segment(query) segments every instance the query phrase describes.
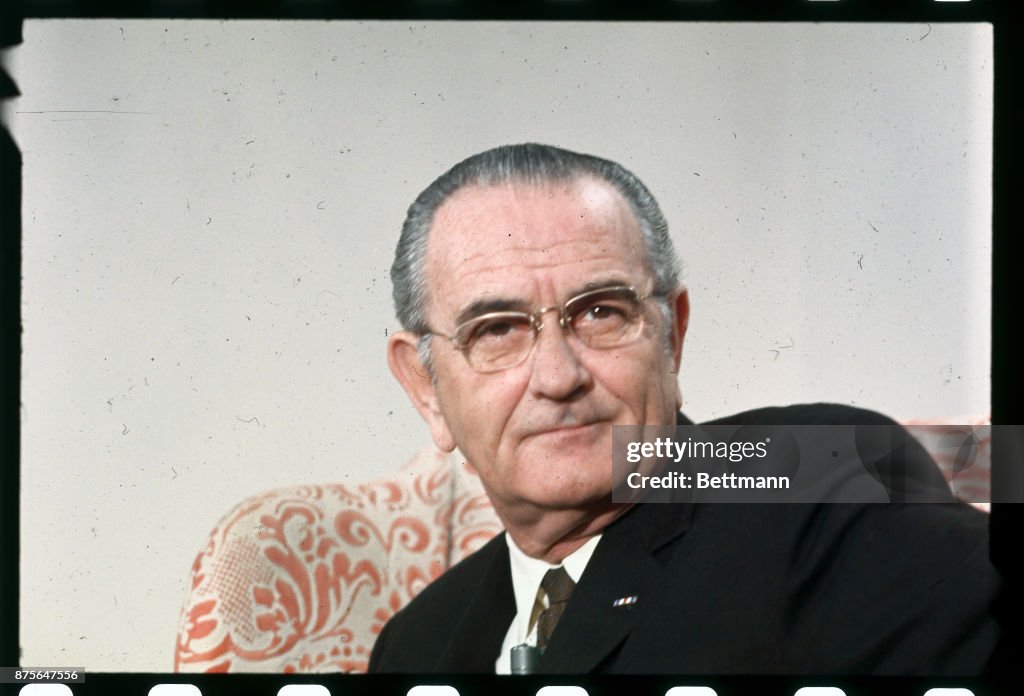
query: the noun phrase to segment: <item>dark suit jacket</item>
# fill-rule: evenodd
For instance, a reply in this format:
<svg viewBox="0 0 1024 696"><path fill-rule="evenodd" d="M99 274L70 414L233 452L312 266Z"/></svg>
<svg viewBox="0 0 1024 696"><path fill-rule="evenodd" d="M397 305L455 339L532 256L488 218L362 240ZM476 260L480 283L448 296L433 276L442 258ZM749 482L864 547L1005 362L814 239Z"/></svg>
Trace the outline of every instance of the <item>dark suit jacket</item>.
<svg viewBox="0 0 1024 696"><path fill-rule="evenodd" d="M540 673L860 674L973 674L983 669L999 633L987 609L999 582L988 558L986 515L952 501L947 504L638 504L607 528L569 602L538 669ZM515 612L507 548L503 533L427 587L386 625L373 650L369 671L415 673L493 673L495 659ZM893 423L877 414L829 405L750 411L718 422L766 423L861 422ZM919 447L911 453L912 469L935 467ZM613 607L615 599L637 596L633 605Z"/></svg>

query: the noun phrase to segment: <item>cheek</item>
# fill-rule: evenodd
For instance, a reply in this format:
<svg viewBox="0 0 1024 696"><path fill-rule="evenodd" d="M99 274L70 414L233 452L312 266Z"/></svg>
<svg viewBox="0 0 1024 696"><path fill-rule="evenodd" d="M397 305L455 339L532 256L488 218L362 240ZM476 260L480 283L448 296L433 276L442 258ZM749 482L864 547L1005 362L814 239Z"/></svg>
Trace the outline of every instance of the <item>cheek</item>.
<svg viewBox="0 0 1024 696"><path fill-rule="evenodd" d="M670 356L659 354L647 354L642 359L634 357L632 360L620 359L611 365L618 368L607 372L604 382L609 389L633 415L638 422L660 422L670 420L667 414L674 414L676 409L675 388L677 376Z"/></svg>
<svg viewBox="0 0 1024 696"><path fill-rule="evenodd" d="M448 386L439 392L443 412L461 447L471 444L493 447L521 396L524 388L510 371L481 375L476 373L449 375L439 382Z"/></svg>
<svg viewBox="0 0 1024 696"><path fill-rule="evenodd" d="M652 380L656 381L657 398L659 398L663 409L670 415L669 421L675 423L675 414L678 409L677 397L678 387L678 371L671 356L666 355L659 365L659 372L652 375Z"/></svg>

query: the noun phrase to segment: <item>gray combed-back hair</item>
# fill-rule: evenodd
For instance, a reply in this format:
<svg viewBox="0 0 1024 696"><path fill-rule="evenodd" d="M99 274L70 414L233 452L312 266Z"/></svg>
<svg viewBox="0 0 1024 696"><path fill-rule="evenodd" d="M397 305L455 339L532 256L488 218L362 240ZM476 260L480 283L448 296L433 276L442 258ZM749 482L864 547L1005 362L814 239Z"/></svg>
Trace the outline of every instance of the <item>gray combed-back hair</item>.
<svg viewBox="0 0 1024 696"><path fill-rule="evenodd" d="M680 267L664 218L656 201L644 184L633 174L615 162L546 145L529 143L496 147L465 159L440 176L421 193L409 208L397 246L391 272L394 305L398 319L405 329L422 334L428 333L425 314L428 290L425 280L425 265L429 232L436 212L456 191L468 186L492 186L515 182L536 185L570 182L589 177L609 183L627 200L640 226L655 281L653 295L668 295L679 286ZM427 345L425 341L421 346L426 351Z"/></svg>

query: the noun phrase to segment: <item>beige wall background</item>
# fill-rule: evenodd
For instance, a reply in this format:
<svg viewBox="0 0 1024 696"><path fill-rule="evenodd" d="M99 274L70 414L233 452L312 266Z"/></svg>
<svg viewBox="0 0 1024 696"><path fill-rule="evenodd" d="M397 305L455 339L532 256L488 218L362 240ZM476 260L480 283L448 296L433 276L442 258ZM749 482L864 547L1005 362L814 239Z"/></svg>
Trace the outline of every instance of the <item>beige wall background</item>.
<svg viewBox="0 0 1024 696"><path fill-rule="evenodd" d="M921 25L219 22L28 21L24 44L4 56L23 94L4 112L24 155L21 584L23 665L79 665L93 671L168 671L189 564L220 515L246 495L290 483L371 479L399 468L429 437L385 367L385 335L395 329L387 270L406 206L434 176L471 153L505 142L536 140L607 156L636 171L659 197L684 258L693 311L681 378L689 415L701 419L767 404L827 400L873 407L900 419L986 412L989 406L992 31L987 25Z"/></svg>

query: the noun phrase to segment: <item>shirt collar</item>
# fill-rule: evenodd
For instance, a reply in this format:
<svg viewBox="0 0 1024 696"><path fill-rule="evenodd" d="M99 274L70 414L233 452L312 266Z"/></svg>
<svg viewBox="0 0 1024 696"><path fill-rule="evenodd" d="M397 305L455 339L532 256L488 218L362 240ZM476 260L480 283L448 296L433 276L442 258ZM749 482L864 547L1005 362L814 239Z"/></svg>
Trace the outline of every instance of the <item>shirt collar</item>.
<svg viewBox="0 0 1024 696"><path fill-rule="evenodd" d="M512 626L515 637L512 644L516 645L525 642L534 643L529 631L529 623L542 578L548 570L558 567L541 560L530 557L517 546L510 536L506 532L505 537L508 546L512 581L517 613ZM579 582L584 570L601 538L600 534L590 539L564 559L561 564L574 582Z"/></svg>

